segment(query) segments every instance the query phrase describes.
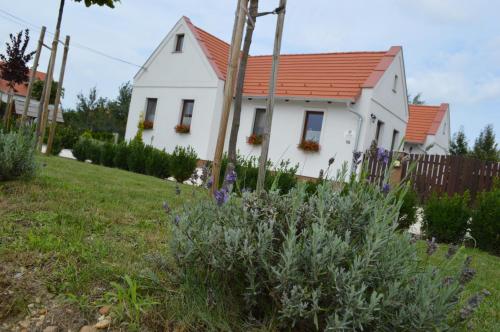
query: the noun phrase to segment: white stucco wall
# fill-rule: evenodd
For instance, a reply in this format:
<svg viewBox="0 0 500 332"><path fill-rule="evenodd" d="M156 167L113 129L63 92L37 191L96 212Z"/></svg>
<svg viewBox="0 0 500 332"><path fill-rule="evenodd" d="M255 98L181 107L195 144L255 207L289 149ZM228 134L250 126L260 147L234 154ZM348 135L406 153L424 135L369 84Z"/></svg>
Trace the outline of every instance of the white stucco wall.
<svg viewBox="0 0 500 332"><path fill-rule="evenodd" d="M292 164L300 163L298 174L311 177L317 177L321 169L327 170L329 158L335 157L336 161L332 169L332 176L340 168L343 161L351 162L357 126L357 117L347 110L344 103L311 102L299 101L288 101L278 100L275 106L271 131L271 136L269 156L273 163L278 163L282 160L290 160ZM252 132L256 108L265 108L265 100L251 100L245 99L242 106L241 123L238 138L237 150L244 156L260 156L260 146L251 145L247 143L247 138ZM320 152L305 152L297 147L302 137L306 111L320 111L324 112L323 122L320 139Z"/></svg>
<svg viewBox="0 0 500 332"><path fill-rule="evenodd" d="M145 143L170 152L178 145L185 146L191 145L195 148L200 159L209 159L213 154L212 148L215 144L214 139L214 127L219 120L217 116L220 108L220 95L223 84L218 78L188 26L182 18L162 42L144 66L146 70L141 71L136 75L133 86L132 97L127 124L125 139L130 140L135 136L141 112L145 112L147 98L158 98L153 129L144 131L143 138ZM191 99L195 101L191 126L191 132L187 134L179 134L174 131L174 127L181 121L182 103L184 99ZM177 34L185 34L183 52L179 53L173 52Z"/></svg>

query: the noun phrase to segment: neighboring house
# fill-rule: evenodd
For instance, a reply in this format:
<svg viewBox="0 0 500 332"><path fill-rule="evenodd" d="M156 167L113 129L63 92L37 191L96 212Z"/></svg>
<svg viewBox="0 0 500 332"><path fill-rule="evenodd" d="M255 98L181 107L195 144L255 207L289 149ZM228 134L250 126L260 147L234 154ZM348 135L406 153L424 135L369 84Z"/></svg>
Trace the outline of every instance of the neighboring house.
<svg viewBox="0 0 500 332"><path fill-rule="evenodd" d="M344 162L351 163L353 151L366 151L375 139L378 146L388 149L397 148L403 139L408 119L407 92L402 47L394 46L386 51L281 55L276 92L277 97L273 117L269 157L273 163L289 159L293 164L300 163L298 174L307 177L317 177L320 170L326 168L331 157L335 157L335 170ZM219 127L229 48L227 43L193 25L188 18L182 17L157 48L134 78L133 90L125 138L129 140L135 136L142 115L152 128L144 131L143 138L146 143L170 152L178 145L193 146L201 160L209 160L213 158ZM272 60L270 56L251 56L248 63L237 149L244 156L260 156L260 146L248 143L248 137L262 134L266 100ZM318 143L321 148L316 152L308 152L297 147L303 140ZM180 124L190 129L189 134L177 133L173 128ZM226 149L231 127L231 118L227 133Z"/></svg>
<svg viewBox="0 0 500 332"><path fill-rule="evenodd" d="M446 155L449 154L450 138L450 115L449 104L444 103L438 106L416 105L409 105L409 118L406 130L404 151L409 153L424 154L422 153Z"/></svg>
<svg viewBox="0 0 500 332"><path fill-rule="evenodd" d="M28 83L28 82L22 84L16 84L14 87L14 110L13 114L18 117L22 115L24 108L25 99L27 95ZM28 122L35 122L38 115L39 102L33 99L32 96L30 103L27 116ZM8 81L4 80L0 78L0 100L4 103L8 102L9 89L8 85ZM41 72L37 71L35 76L37 80L45 80L46 73ZM57 122L64 122L63 119L62 112L58 112L57 118ZM49 105L49 122L52 119L53 105ZM31 77L31 69L28 76Z"/></svg>

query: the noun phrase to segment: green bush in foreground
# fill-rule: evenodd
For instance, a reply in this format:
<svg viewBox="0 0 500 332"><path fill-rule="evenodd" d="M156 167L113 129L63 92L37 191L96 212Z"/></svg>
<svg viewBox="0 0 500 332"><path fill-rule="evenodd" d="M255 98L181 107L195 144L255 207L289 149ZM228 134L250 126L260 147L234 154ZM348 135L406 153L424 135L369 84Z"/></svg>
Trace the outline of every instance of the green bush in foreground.
<svg viewBox="0 0 500 332"><path fill-rule="evenodd" d="M471 235L476 241L477 246L482 249L500 256L500 183L497 182L491 191L478 194L476 201L476 206L473 213L471 228Z"/></svg>
<svg viewBox="0 0 500 332"><path fill-rule="evenodd" d="M409 235L396 231L402 199L397 189L385 194L378 188L363 181L353 181L336 190L331 182L324 181L312 195L308 195L303 184L283 196L274 190L268 193L244 193L242 197L233 199L216 194L217 205L211 200L204 200L186 206L184 212L174 217L170 251L179 268L184 291L183 299L194 299L201 295L188 293L194 278L207 289L207 304L215 311L226 306L237 307L249 324L273 326L278 330L379 331L427 331L446 330L457 321L449 319L461 291L457 279L446 278L451 272L435 268L418 259L416 246L411 243ZM340 183L344 178L338 178L335 183Z"/></svg>
<svg viewBox="0 0 500 332"><path fill-rule="evenodd" d="M414 224L416 220L416 214L418 202L418 196L414 189L410 186L406 192L402 192L403 197L402 202L401 208L399 214L398 224L398 228L402 230L408 230L410 226Z"/></svg>
<svg viewBox="0 0 500 332"><path fill-rule="evenodd" d="M451 197L445 194L440 196L434 192L426 204L424 210L423 229L427 237L435 237L438 242L451 243L462 243L467 230L467 224L470 218L471 214L470 210L468 206L469 202L469 195L467 191L462 195L456 194Z"/></svg>
<svg viewBox="0 0 500 332"><path fill-rule="evenodd" d="M18 131L13 131L6 133L0 130L0 181L16 179L22 177L32 177L36 172L37 167L35 159L35 137L32 131L28 129L21 129Z"/></svg>

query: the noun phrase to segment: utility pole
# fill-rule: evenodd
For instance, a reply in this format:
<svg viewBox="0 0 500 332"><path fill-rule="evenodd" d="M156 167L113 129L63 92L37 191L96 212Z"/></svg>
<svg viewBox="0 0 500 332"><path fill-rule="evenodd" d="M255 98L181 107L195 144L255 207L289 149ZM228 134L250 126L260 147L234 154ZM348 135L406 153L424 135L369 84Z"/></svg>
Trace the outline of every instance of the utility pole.
<svg viewBox="0 0 500 332"><path fill-rule="evenodd" d="M41 150L43 143L48 115L48 108L50 101L51 90L53 79L53 73L56 59L60 33L60 29L62 18L64 8L65 0L60 0L60 4L57 22L51 49L51 55L48 69L47 74L48 76L46 82L45 91L45 95L43 101L43 108L42 117L38 119L40 130L40 132L36 134L38 135L39 133L37 145L38 150Z"/></svg>
<svg viewBox="0 0 500 332"><path fill-rule="evenodd" d="M280 0L279 7L278 6L279 11L276 28L273 54L272 67L269 85L269 91L267 100L265 124L263 136L263 140L261 150L261 155L259 161L259 166L257 182L257 192L260 192L264 190L266 171L266 166L268 158L270 139L270 133L272 125L272 120L275 101L275 88L277 79L280 55L286 7L287 0Z"/></svg>
<svg viewBox="0 0 500 332"><path fill-rule="evenodd" d="M53 141L54 139L57 121L57 116L59 108L63 85L65 71L68 52L69 50L70 36L66 36L64 47L62 62L60 72L57 91L55 99L54 108L53 110L49 136L48 139L47 146L45 154L50 156L52 149Z"/></svg>
<svg viewBox="0 0 500 332"><path fill-rule="evenodd" d="M222 158L228 121L233 98L235 81L237 74L237 70L240 54L244 27L247 8L248 0L238 0L238 3L233 31L232 42L230 52L230 57L227 72L224 90L224 97L217 142L213 162L212 174L213 178L213 184L211 188L213 194L218 187L221 167L221 160Z"/></svg>
<svg viewBox="0 0 500 332"><path fill-rule="evenodd" d="M21 120L21 125L24 125L27 115L30 104L32 90L34 82L36 79L36 75L39 61L43 45L44 38L46 30L46 26L42 26L38 43L35 56L30 79L28 86L27 93L25 100L25 103Z"/></svg>

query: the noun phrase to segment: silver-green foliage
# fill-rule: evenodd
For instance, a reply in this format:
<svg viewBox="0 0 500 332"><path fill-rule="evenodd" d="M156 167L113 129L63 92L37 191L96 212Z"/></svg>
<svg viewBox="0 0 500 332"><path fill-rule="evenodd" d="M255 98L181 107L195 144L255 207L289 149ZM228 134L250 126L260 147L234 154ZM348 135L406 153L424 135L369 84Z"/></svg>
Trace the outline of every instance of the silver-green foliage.
<svg viewBox="0 0 500 332"><path fill-rule="evenodd" d="M30 177L35 174L37 167L35 159L35 138L32 131L27 128L23 129L19 129L18 131L4 132L0 129L0 181L5 180L10 180L22 177Z"/></svg>
<svg viewBox="0 0 500 332"><path fill-rule="evenodd" d="M460 289L456 282L443 282L447 273L423 263L417 256L416 248L408 236L396 231L401 196L396 189L385 196L378 188L364 182L351 181L341 188L328 182L319 186L316 194L307 196L303 185L285 195L273 192L259 194L247 193L219 207L209 200L188 206L184 213L174 219L172 250L175 260L186 278L194 273L212 287L241 298L248 316L263 321L276 321L284 329L295 327L300 330L428 331L448 329L450 313L456 304Z"/></svg>

